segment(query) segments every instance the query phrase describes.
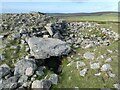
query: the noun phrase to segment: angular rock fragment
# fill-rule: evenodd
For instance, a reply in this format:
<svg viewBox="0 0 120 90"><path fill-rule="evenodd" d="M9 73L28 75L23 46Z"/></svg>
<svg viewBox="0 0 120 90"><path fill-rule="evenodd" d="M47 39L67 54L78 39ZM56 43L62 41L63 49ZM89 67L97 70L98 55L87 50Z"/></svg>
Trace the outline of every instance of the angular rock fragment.
<svg viewBox="0 0 120 90"><path fill-rule="evenodd" d="M100 73L97 73L93 75L97 76L100 76L102 74Z"/></svg>
<svg viewBox="0 0 120 90"><path fill-rule="evenodd" d="M101 71L109 71L113 69L111 67L110 64L105 64L101 67Z"/></svg>
<svg viewBox="0 0 120 90"><path fill-rule="evenodd" d="M40 66L42 67L38 67L38 69L36 71L36 75L40 76L44 75L44 72L45 66Z"/></svg>
<svg viewBox="0 0 120 90"><path fill-rule="evenodd" d="M111 62L112 60L112 58L108 58L104 61L107 62Z"/></svg>
<svg viewBox="0 0 120 90"><path fill-rule="evenodd" d="M58 75L54 74L51 74L49 79L52 83L53 84L57 85L58 81Z"/></svg>
<svg viewBox="0 0 120 90"><path fill-rule="evenodd" d="M9 74L10 74L10 69L8 65L4 64L0 66L0 79L4 77Z"/></svg>
<svg viewBox="0 0 120 90"><path fill-rule="evenodd" d="M117 75L113 74L110 70L108 73L109 77L113 77L112 78L116 76Z"/></svg>
<svg viewBox="0 0 120 90"><path fill-rule="evenodd" d="M83 76L84 77L87 72L88 69L86 68L80 71L80 76Z"/></svg>
<svg viewBox="0 0 120 90"><path fill-rule="evenodd" d="M48 38L43 38L31 37L33 38L29 38L27 41L30 48L30 52L32 56L33 56L37 59L44 59L48 58L52 56L56 56L67 55L71 50L70 46L66 45L68 44L66 43L65 42L58 39Z"/></svg>
<svg viewBox="0 0 120 90"><path fill-rule="evenodd" d="M18 81L19 83L23 83L27 82L28 78L28 76L24 75L22 75L19 79Z"/></svg>
<svg viewBox="0 0 120 90"><path fill-rule="evenodd" d="M49 80L35 80L32 84L31 88L34 89L42 89L49 90L49 89L51 86L51 81Z"/></svg>
<svg viewBox="0 0 120 90"><path fill-rule="evenodd" d="M15 88L19 87L19 83L17 82L19 77L17 76L13 76L8 79L6 80L1 79L0 82L0 89L4 90L5 89L17 89Z"/></svg>
<svg viewBox="0 0 120 90"><path fill-rule="evenodd" d="M23 75L27 74L29 76L33 75L33 74L35 71L37 67L35 61L33 60L27 60L26 59L18 61L15 65L15 68L14 75ZM31 71L30 72L25 70L30 69Z"/></svg>
<svg viewBox="0 0 120 90"><path fill-rule="evenodd" d="M51 36L53 35L53 32L51 27L52 23L48 23L45 27L47 31L48 31Z"/></svg>
<svg viewBox="0 0 120 90"><path fill-rule="evenodd" d="M113 85L114 87L115 88L119 90L120 88L120 84L118 83L117 83Z"/></svg>

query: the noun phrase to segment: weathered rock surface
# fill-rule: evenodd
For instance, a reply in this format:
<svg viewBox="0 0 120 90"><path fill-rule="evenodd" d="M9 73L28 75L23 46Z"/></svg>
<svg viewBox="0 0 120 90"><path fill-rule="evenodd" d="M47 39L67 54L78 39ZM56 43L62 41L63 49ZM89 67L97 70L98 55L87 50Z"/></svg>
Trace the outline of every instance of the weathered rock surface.
<svg viewBox="0 0 120 90"><path fill-rule="evenodd" d="M8 65L4 64L0 66L0 79L4 77L9 74L10 74L10 69Z"/></svg>
<svg viewBox="0 0 120 90"><path fill-rule="evenodd" d="M52 83L53 84L57 85L58 81L58 75L54 74L51 74L49 79Z"/></svg>
<svg viewBox="0 0 120 90"><path fill-rule="evenodd" d="M85 59L93 60L94 58L94 53L88 52L87 52L83 55Z"/></svg>
<svg viewBox="0 0 120 90"><path fill-rule="evenodd" d="M34 89L39 89L37 88L42 89L49 90L49 89L51 86L51 81L47 80L35 80L32 84L31 88Z"/></svg>
<svg viewBox="0 0 120 90"><path fill-rule="evenodd" d="M31 37L33 38L29 38L27 41L30 48L30 52L32 56L33 56L37 59L44 59L48 58L52 56L56 56L67 55L70 51L71 50L70 46L66 45L68 44L66 43L65 42L58 39L48 38L43 38Z"/></svg>
<svg viewBox="0 0 120 90"><path fill-rule="evenodd" d="M27 60L26 59L18 61L15 65L15 68L14 75L23 75L27 74L29 76L33 75L33 74L35 71L37 67L35 61L33 60ZM30 71L30 74L29 71L25 71L29 68L33 68L29 70L31 70L33 71Z"/></svg>
<svg viewBox="0 0 120 90"><path fill-rule="evenodd" d="M0 89L4 89L2 90L7 89L9 88L10 89L17 89L15 88L19 87L19 83L16 81L18 81L18 77L16 76L12 76L14 77L10 77L10 78L6 80L2 79L0 81Z"/></svg>
<svg viewBox="0 0 120 90"><path fill-rule="evenodd" d="M84 68L84 69L80 71L80 76L83 76L83 78L86 74L88 69L86 68Z"/></svg>
<svg viewBox="0 0 120 90"><path fill-rule="evenodd" d="M24 75L22 75L19 79L18 81L19 83L23 83L27 82L28 78L28 76Z"/></svg>
<svg viewBox="0 0 120 90"><path fill-rule="evenodd" d="M109 64L105 64L101 67L101 71L107 71L112 70L111 65Z"/></svg>
<svg viewBox="0 0 120 90"><path fill-rule="evenodd" d="M40 76L44 75L44 70L46 69L45 66L40 66L42 67L38 67L36 71L36 75Z"/></svg>
<svg viewBox="0 0 120 90"><path fill-rule="evenodd" d="M90 64L92 70L93 69L99 69L100 68L100 64L98 63L92 63L94 64Z"/></svg>

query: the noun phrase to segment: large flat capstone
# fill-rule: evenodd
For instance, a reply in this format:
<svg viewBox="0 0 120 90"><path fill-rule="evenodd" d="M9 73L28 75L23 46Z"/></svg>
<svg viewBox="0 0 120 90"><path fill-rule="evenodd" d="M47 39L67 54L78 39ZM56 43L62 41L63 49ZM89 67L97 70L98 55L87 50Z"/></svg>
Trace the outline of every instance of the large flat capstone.
<svg viewBox="0 0 120 90"><path fill-rule="evenodd" d="M67 55L71 50L70 46L65 42L58 39L50 38L45 38L31 37L32 38L28 38L27 41L27 42L29 46L31 55L35 57L37 59L44 59L48 58L52 56L56 56Z"/></svg>

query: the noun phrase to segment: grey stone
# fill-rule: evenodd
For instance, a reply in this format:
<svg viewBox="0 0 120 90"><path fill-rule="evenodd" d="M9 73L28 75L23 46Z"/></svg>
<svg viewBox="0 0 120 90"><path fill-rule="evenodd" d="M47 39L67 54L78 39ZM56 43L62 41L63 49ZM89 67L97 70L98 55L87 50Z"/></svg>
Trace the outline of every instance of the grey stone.
<svg viewBox="0 0 120 90"><path fill-rule="evenodd" d="M94 64L90 64L91 69L99 69L100 68L100 64L98 63L92 63Z"/></svg>
<svg viewBox="0 0 120 90"><path fill-rule="evenodd" d="M43 35L43 38L49 38L49 35Z"/></svg>
<svg viewBox="0 0 120 90"><path fill-rule="evenodd" d="M53 36L53 38L62 39L63 37L58 30Z"/></svg>
<svg viewBox="0 0 120 90"><path fill-rule="evenodd" d="M111 62L112 60L112 58L108 58L104 61L107 62Z"/></svg>
<svg viewBox="0 0 120 90"><path fill-rule="evenodd" d="M8 65L4 64L0 66L0 79L8 75L9 73L10 75L10 69Z"/></svg>
<svg viewBox="0 0 120 90"><path fill-rule="evenodd" d="M81 43L81 48L86 49L92 47L94 47L94 44L89 40L83 40Z"/></svg>
<svg viewBox="0 0 120 90"><path fill-rule="evenodd" d="M32 76L34 73L34 71L32 67L30 67L26 69L25 74L25 75L30 76Z"/></svg>
<svg viewBox="0 0 120 90"><path fill-rule="evenodd" d="M13 40L21 37L20 33L16 33L14 34L13 32L12 36Z"/></svg>
<svg viewBox="0 0 120 90"><path fill-rule="evenodd" d="M85 68L84 69L80 71L80 76L83 76L84 77L87 72L87 70L89 69Z"/></svg>
<svg viewBox="0 0 120 90"><path fill-rule="evenodd" d="M5 37L2 35L0 35L0 39L3 39Z"/></svg>
<svg viewBox="0 0 120 90"><path fill-rule="evenodd" d="M110 54L114 52L113 51L108 49L107 50Z"/></svg>
<svg viewBox="0 0 120 90"><path fill-rule="evenodd" d="M51 74L49 79L52 83L53 84L57 85L58 81L58 75L56 74Z"/></svg>
<svg viewBox="0 0 120 90"><path fill-rule="evenodd" d="M44 59L48 58L52 56L56 56L67 55L71 50L70 46L66 45L68 44L58 39L48 38L43 38L31 37L33 38L29 38L27 41L30 48L30 52L32 56L33 56L37 59Z"/></svg>
<svg viewBox="0 0 120 90"><path fill-rule="evenodd" d="M5 80L1 79L0 84L0 89L7 89L5 88L13 89L17 88L19 85L18 81L17 83L19 77L15 76L11 77L9 79Z"/></svg>
<svg viewBox="0 0 120 90"><path fill-rule="evenodd" d="M38 88L42 88L46 90L49 90L51 86L51 81L49 80L36 80L34 81L33 82L31 88L34 89Z"/></svg>
<svg viewBox="0 0 120 90"><path fill-rule="evenodd" d="M44 71L45 67L44 66L42 67L43 66L39 67L36 71L36 75L40 76L44 75Z"/></svg>
<svg viewBox="0 0 120 90"><path fill-rule="evenodd" d="M113 69L111 67L110 64L105 64L101 67L101 71L109 71Z"/></svg>
<svg viewBox="0 0 120 90"><path fill-rule="evenodd" d="M24 75L22 75L19 79L18 81L19 83L23 83L27 82L28 78L28 76Z"/></svg>
<svg viewBox="0 0 120 90"><path fill-rule="evenodd" d="M99 73L93 74L96 76L100 76L101 75L100 71Z"/></svg>
<svg viewBox="0 0 120 90"><path fill-rule="evenodd" d="M35 61L36 60L27 60L26 59L18 61L15 65L15 68L14 75L25 75L26 73L26 69L28 68L32 68L32 75L34 73L37 67Z"/></svg>
<svg viewBox="0 0 120 90"><path fill-rule="evenodd" d="M114 87L115 88L119 90L120 88L120 84L118 83L117 83L113 85Z"/></svg>
<svg viewBox="0 0 120 90"><path fill-rule="evenodd" d="M78 70L79 68L80 67L86 66L85 65L85 63L81 61L77 61L76 64Z"/></svg>
<svg viewBox="0 0 120 90"><path fill-rule="evenodd" d="M94 53L89 52L85 52L87 53L83 53L85 54L83 55L85 59L88 59L93 60L94 58Z"/></svg>
<svg viewBox="0 0 120 90"><path fill-rule="evenodd" d="M112 78L116 76L116 75L111 72L110 70L109 72L107 72L110 78L111 76Z"/></svg>
<svg viewBox="0 0 120 90"><path fill-rule="evenodd" d="M48 23L45 27L47 31L48 31L51 36L53 35L53 32L51 27L52 23Z"/></svg>
<svg viewBox="0 0 120 90"><path fill-rule="evenodd" d="M5 60L5 56L1 54L0 55L0 60Z"/></svg>
<svg viewBox="0 0 120 90"><path fill-rule="evenodd" d="M38 88L42 88L41 81L40 80L37 80L33 81L33 82L31 86L32 89Z"/></svg>
<svg viewBox="0 0 120 90"><path fill-rule="evenodd" d="M31 81L35 81L35 77L31 77Z"/></svg>
<svg viewBox="0 0 120 90"><path fill-rule="evenodd" d="M29 82L22 83L24 84L22 86L26 88L30 88L31 82L30 80Z"/></svg>

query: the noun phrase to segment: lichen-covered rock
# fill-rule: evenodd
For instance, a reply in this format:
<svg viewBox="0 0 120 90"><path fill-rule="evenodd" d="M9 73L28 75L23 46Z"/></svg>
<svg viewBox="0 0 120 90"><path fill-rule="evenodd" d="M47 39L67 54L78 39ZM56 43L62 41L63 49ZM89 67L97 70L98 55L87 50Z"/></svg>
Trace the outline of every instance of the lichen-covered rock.
<svg viewBox="0 0 120 90"><path fill-rule="evenodd" d="M35 61L36 60L27 60L26 59L18 61L15 65L15 68L14 75L23 75L27 74L29 76L33 75L33 74L35 71L37 67ZM28 68L33 68L31 70L33 71L29 71L32 73L28 73L28 70L26 74L26 71Z"/></svg>
<svg viewBox="0 0 120 90"><path fill-rule="evenodd" d="M56 56L67 55L70 51L71 50L70 46L67 45L67 43L58 39L48 38L41 38L33 37L31 38L27 38L29 39L25 41L27 41L30 48L30 52L32 56L33 56L37 59L44 59L48 58L52 56Z"/></svg>

